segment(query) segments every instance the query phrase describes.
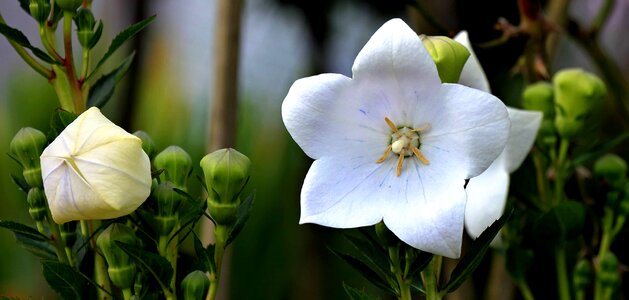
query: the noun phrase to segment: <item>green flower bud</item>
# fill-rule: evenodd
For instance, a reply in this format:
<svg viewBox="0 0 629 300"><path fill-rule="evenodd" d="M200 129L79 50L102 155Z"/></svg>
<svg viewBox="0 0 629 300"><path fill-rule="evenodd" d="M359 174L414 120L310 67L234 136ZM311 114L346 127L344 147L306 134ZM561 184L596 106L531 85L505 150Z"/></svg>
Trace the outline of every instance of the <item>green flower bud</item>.
<svg viewBox="0 0 629 300"><path fill-rule="evenodd" d="M240 203L240 194L249 177L250 161L246 156L233 149L229 148L215 151L207 155L201 160L200 164L205 176L205 180L208 191L208 209L212 217L217 224L229 225L235 222Z"/></svg>
<svg viewBox="0 0 629 300"><path fill-rule="evenodd" d="M190 273L182 280L181 285L181 289L185 300L200 300L205 299L207 293L209 289L210 283L209 278L201 271L197 270Z"/></svg>
<svg viewBox="0 0 629 300"><path fill-rule="evenodd" d="M113 223L98 236L97 245L105 257L108 265L108 273L112 282L118 287L122 289L131 288L134 284L136 272L136 265L126 252L125 252L114 242L118 241L123 243L136 245L137 241L133 232L130 228L123 224L117 223Z"/></svg>
<svg viewBox="0 0 629 300"><path fill-rule="evenodd" d="M80 7L83 1L84 0L56 0L55 3L62 9L66 11L76 11L76 9Z"/></svg>
<svg viewBox="0 0 629 300"><path fill-rule="evenodd" d="M142 148L144 151L149 157L152 160L154 156L156 151L156 147L154 142L150 136L146 132L142 131L137 131L132 134L134 135L141 139L142 143Z"/></svg>
<svg viewBox="0 0 629 300"><path fill-rule="evenodd" d="M183 197L173 190L174 187L171 182L166 181L159 184L153 192L152 196L157 204L157 214L154 218L156 230L160 235L168 235L174 229L178 222L178 209Z"/></svg>
<svg viewBox="0 0 629 300"><path fill-rule="evenodd" d="M77 29L77 33L78 39L82 47L90 49L94 46L90 44L95 33L94 30L96 23L95 19L90 9L84 8L80 8L77 12L73 19L76 25Z"/></svg>
<svg viewBox="0 0 629 300"><path fill-rule="evenodd" d="M43 186L40 164L40 156L43 151L47 141L45 135L40 131L33 128L27 127L21 129L14 137L10 144L10 153L19 161L23 168L23 175L28 184L32 187L39 187Z"/></svg>
<svg viewBox="0 0 629 300"><path fill-rule="evenodd" d="M540 82L527 86L524 91L522 97L522 107L527 110L542 111L544 120L553 120L555 113L554 102L553 97L554 99L553 86L548 82Z"/></svg>
<svg viewBox="0 0 629 300"><path fill-rule="evenodd" d="M593 126L600 111L600 107L603 100L606 95L606 87L602 80L592 74L579 69L567 69L559 72L554 76L553 80L555 95L555 126L560 136L567 138L574 137Z"/></svg>
<svg viewBox="0 0 629 300"><path fill-rule="evenodd" d="M51 6L48 0L30 0L29 6L29 10L31 15L40 25L45 23L46 22L51 10Z"/></svg>
<svg viewBox="0 0 629 300"><path fill-rule="evenodd" d="M601 268L599 273L597 274L597 278L602 285L606 288L614 287L619 281L619 276L617 268L618 268L618 261L616 257L613 253L607 253L601 258L600 264Z"/></svg>
<svg viewBox="0 0 629 300"><path fill-rule="evenodd" d="M384 222L381 221L375 225L375 229L376 235L378 239L382 245L387 246L393 246L397 245L400 241L398 237L389 230L384 223Z"/></svg>
<svg viewBox="0 0 629 300"><path fill-rule="evenodd" d="M625 182L624 192L621 200L619 204L619 214L624 216L629 215L629 182L627 182L626 184Z"/></svg>
<svg viewBox="0 0 629 300"><path fill-rule="evenodd" d="M620 157L614 154L606 154L597 160L594 165L594 173L597 177L602 178L614 189L618 190L622 190L624 186L627 179L627 170L628 170L626 162Z"/></svg>
<svg viewBox="0 0 629 300"><path fill-rule="evenodd" d="M67 247L72 248L77 238L77 230L76 232L78 222L76 221L71 221L69 222L63 223L60 227L60 232L62 240L66 246Z"/></svg>
<svg viewBox="0 0 629 300"><path fill-rule="evenodd" d="M28 211L30 216L36 221L43 221L47 214L47 203L44 192L38 187L34 187L29 190L27 195Z"/></svg>
<svg viewBox="0 0 629 300"><path fill-rule="evenodd" d="M164 180L172 182L174 186L182 190L187 190L186 184L187 182L187 178L192 168L192 162L191 158L187 152L178 146L170 146L155 156L153 163L157 169L164 169L164 172L159 176Z"/></svg>
<svg viewBox="0 0 629 300"><path fill-rule="evenodd" d="M470 55L470 53L464 45L449 38L444 36L428 36L422 35L420 37L425 48L426 48L436 64L440 78L443 83L458 83L462 70Z"/></svg>
<svg viewBox="0 0 629 300"><path fill-rule="evenodd" d="M573 283L575 290L585 290L590 284L592 272L589 262L584 259L579 260L575 266L573 274Z"/></svg>

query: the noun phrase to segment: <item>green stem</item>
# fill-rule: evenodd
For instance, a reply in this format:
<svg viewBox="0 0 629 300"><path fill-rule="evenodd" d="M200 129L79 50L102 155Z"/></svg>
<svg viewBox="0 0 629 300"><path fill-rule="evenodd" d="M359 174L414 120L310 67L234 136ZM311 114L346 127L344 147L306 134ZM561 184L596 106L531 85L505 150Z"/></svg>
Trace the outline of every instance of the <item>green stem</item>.
<svg viewBox="0 0 629 300"><path fill-rule="evenodd" d="M571 300L570 292L570 288L569 284L566 264L565 249L561 246L556 246L555 251L555 259L557 275L559 296L559 299L564 300Z"/></svg>
<svg viewBox="0 0 629 300"><path fill-rule="evenodd" d="M42 43L44 47L50 55L52 55L57 61L62 62L64 60L55 49L52 44L50 40L51 35L49 30L48 29L47 25L43 24L40 24L39 29L39 33Z"/></svg>
<svg viewBox="0 0 629 300"><path fill-rule="evenodd" d="M37 61L21 46L17 43L7 38L10 44L21 58L32 68L37 72L46 78L50 79L54 76L52 71L41 64ZM0 15L0 23L6 24L1 14Z"/></svg>
<svg viewBox="0 0 629 300"><path fill-rule="evenodd" d="M597 34L602 29L609 18L610 15L615 4L615 0L604 0L600 10L599 10L597 15L594 20L591 27L591 32Z"/></svg>
<svg viewBox="0 0 629 300"><path fill-rule="evenodd" d="M229 227L222 225L216 224L214 233L215 237L215 247L214 260L216 268L215 272L210 272L209 278L210 280L210 286L206 300L207 299L213 300L216 296L218 287L220 280L220 276L223 257L227 239L229 234Z"/></svg>
<svg viewBox="0 0 629 300"><path fill-rule="evenodd" d="M81 90L80 84L76 76L76 74L73 60L72 40L71 36L72 32L72 21L73 13L69 11L64 11L63 35L64 39L64 46L65 58L64 63L70 84L74 103L75 112L79 114L85 111L85 103Z"/></svg>
<svg viewBox="0 0 629 300"><path fill-rule="evenodd" d="M47 209L47 214L48 226L52 233L53 239L53 244L55 248L57 256L60 262L67 264L69 264L69 261L65 251L65 246L62 240L59 225L55 223L52 217L51 213L49 209Z"/></svg>
<svg viewBox="0 0 629 300"><path fill-rule="evenodd" d="M109 295L102 290L103 289L109 292L111 292L111 285L108 273L107 268L106 262L104 258L97 250L96 242L97 236L93 236L89 241L91 250L94 255L94 280L102 289L97 289L97 299L109 299ZM81 233L86 240L92 236L94 223L92 222L98 222L100 221L85 220L81 220L80 223L81 229Z"/></svg>
<svg viewBox="0 0 629 300"><path fill-rule="evenodd" d="M398 283L399 288L399 292L398 299L403 300L412 300L410 289L411 282L407 279L405 277L404 271L401 265L400 256L399 258L400 246L392 246L388 248L389 255L391 262L391 270L395 276Z"/></svg>
<svg viewBox="0 0 629 300"><path fill-rule="evenodd" d="M602 235L598 253L597 257L598 259L596 265L597 265L596 272L600 272L601 268L600 264L602 259L603 259L609 250L613 239L614 233L612 228L613 224L614 213L612 209L607 206L604 211L604 215L602 221ZM594 300L600 300L604 299L604 289L600 281L601 280L595 280L594 293Z"/></svg>
<svg viewBox="0 0 629 300"><path fill-rule="evenodd" d="M83 49L83 54L81 78L82 82L82 91L83 99L87 99L89 95L90 86L89 82L85 81L85 79L89 73L90 63L91 51L88 49Z"/></svg>
<svg viewBox="0 0 629 300"><path fill-rule="evenodd" d="M518 284L518 289L519 287L522 297L526 300L533 300L535 299L528 285L525 281L522 281L522 282Z"/></svg>
<svg viewBox="0 0 629 300"><path fill-rule="evenodd" d="M123 293L124 300L128 300L132 299L133 295L132 296L132 292L130 288L125 288L127 289L122 289L122 293Z"/></svg>
<svg viewBox="0 0 629 300"><path fill-rule="evenodd" d="M555 166L555 195L554 199L556 204L560 203L564 197L564 185L566 180L565 175L566 177L565 171L567 170L566 161L567 154L569 146L569 139L562 138L560 142L560 146L557 160Z"/></svg>
<svg viewBox="0 0 629 300"><path fill-rule="evenodd" d="M541 204L547 204L546 199L546 185L545 174L540 152L535 150L532 155L536 173L536 182L539 194Z"/></svg>
<svg viewBox="0 0 629 300"><path fill-rule="evenodd" d="M175 238L169 243L169 235L160 235L158 242L158 250L160 255L167 259L170 263L174 271L173 275L170 282L170 289L174 291L176 290L175 284L176 284L177 257L177 248L176 250L177 239Z"/></svg>
<svg viewBox="0 0 629 300"><path fill-rule="evenodd" d="M425 290L426 296L426 300L441 300L443 296L438 289L438 283L441 269L442 261L442 256L435 255L424 271L422 271L422 278Z"/></svg>

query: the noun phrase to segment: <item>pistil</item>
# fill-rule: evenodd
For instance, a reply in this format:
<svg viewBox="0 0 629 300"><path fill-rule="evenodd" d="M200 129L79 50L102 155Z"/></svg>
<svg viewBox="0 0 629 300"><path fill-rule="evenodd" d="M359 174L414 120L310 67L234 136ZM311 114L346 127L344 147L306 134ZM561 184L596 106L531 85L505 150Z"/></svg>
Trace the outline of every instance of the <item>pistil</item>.
<svg viewBox="0 0 629 300"><path fill-rule="evenodd" d="M385 150L383 154L375 163L382 163L388 156L392 152L399 155L396 170L396 175L399 177L402 171L403 163L405 157L414 155L418 159L425 165L429 165L429 161L419 149L420 145L420 133L430 129L429 123L418 128L402 127L397 127L388 117L384 117L385 121L392 131L391 138L391 143Z"/></svg>

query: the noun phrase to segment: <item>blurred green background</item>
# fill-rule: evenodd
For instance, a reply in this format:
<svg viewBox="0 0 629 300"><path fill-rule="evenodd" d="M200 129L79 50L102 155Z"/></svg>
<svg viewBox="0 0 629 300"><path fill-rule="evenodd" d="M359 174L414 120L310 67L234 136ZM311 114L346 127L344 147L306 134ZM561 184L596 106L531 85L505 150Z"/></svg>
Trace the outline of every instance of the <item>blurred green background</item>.
<svg viewBox="0 0 629 300"><path fill-rule="evenodd" d="M230 299L343 299L342 281L371 290L370 285L325 248L342 240L341 232L312 225L299 225L299 190L310 161L289 137L281 121L280 108L283 98L295 79L324 72L334 72L351 76L351 65L356 54L375 30L391 17L401 17L412 23L418 32L429 34L454 34L460 30L468 30L473 43L485 42L501 35L492 27L500 16L518 24L517 1L467 1L461 0L419 1L442 27L435 26L417 14L408 3L414 1L306 0L246 0L243 12L239 77L238 150L249 156L253 163L253 172L249 187L257 196L252 215L242 234L232 246L226 286L221 292ZM165 0L94 0L93 13L105 23L104 37L96 47L95 58L104 52L109 40L126 26L155 13L158 19L123 49L106 69L110 69L133 49L137 51L136 60L104 112L113 121L132 132L141 128L152 136L160 150L170 145L179 145L188 151L197 163L205 153L213 77L213 38L216 2L212 0L169 1ZM25 198L11 182L9 174L18 172L16 164L6 155L10 139L22 127L28 126L47 131L49 117L57 103L52 87L22 62L4 38L0 38L0 210L0 219L30 223ZM56 297L43 280L38 259L20 248L7 230L0 230L0 295L51 299ZM511 75L512 68L523 48L523 42L516 40L496 48L476 50L496 94L509 104L517 105L523 79ZM626 76L629 72L629 44L621 38L629 27L629 1L617 1L617 6L601 38ZM35 45L39 45L35 23L20 9L16 0L5 0L0 3L0 11L10 25L23 31ZM595 68L584 53L568 38L561 37L557 52L562 54L552 60L554 69L569 66L580 66L595 72ZM589 22L600 1L574 0L567 12L581 22ZM198 181L191 179L193 193L199 193ZM202 174L197 166L194 174Z"/></svg>

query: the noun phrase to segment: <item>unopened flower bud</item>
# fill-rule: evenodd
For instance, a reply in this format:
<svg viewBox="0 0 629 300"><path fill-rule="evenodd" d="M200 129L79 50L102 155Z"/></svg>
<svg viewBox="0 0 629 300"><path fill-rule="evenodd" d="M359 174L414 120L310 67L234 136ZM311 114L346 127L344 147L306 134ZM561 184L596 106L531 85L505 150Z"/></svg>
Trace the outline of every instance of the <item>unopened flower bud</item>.
<svg viewBox="0 0 629 300"><path fill-rule="evenodd" d="M94 16L90 9L84 8L80 8L74 17L74 19L77 29L77 33L78 39L80 43L83 48L91 49L96 43L92 44L92 39L95 35L95 31L94 31L96 23Z"/></svg>
<svg viewBox="0 0 629 300"><path fill-rule="evenodd" d="M173 190L174 187L171 182L166 181L159 184L151 194L157 205L157 214L154 218L157 232L161 235L167 235L174 229L178 222L178 209L183 197Z"/></svg>
<svg viewBox="0 0 629 300"><path fill-rule="evenodd" d="M65 11L72 11L72 12L76 11L76 9L80 7L83 1L84 0L56 0L55 2L59 7Z"/></svg>
<svg viewBox="0 0 629 300"><path fill-rule="evenodd" d="M534 84L527 86L524 91L522 97L522 107L527 110L541 111L543 114L543 120L552 120L555 114L554 101L554 96L553 89L552 85L548 82L539 82Z"/></svg>
<svg viewBox="0 0 629 300"><path fill-rule="evenodd" d="M380 242L383 246L393 246L398 245L400 241L398 237L389 230L384 223L384 222L381 221L375 225L375 230L376 236Z"/></svg>
<svg viewBox="0 0 629 300"><path fill-rule="evenodd" d="M593 126L597 122L596 118L600 112L600 107L606 94L606 87L602 80L592 74L579 69L567 69L559 72L554 76L553 81L555 96L555 126L559 135L565 138L569 138L574 137Z"/></svg>
<svg viewBox="0 0 629 300"><path fill-rule="evenodd" d="M602 178L614 189L619 191L623 189L627 180L627 172L628 168L626 162L620 157L614 154L606 154L597 160L594 165L594 173L597 177Z"/></svg>
<svg viewBox="0 0 629 300"><path fill-rule="evenodd" d="M157 169L164 169L164 172L160 176L164 180L172 182L174 186L182 190L187 190L187 178L192 168L192 161L190 155L183 149L177 146L170 146L155 156L153 163Z"/></svg>
<svg viewBox="0 0 629 300"><path fill-rule="evenodd" d="M51 7L49 0L30 0L29 6L29 10L32 17L40 24L42 24L46 22L48 17L50 13Z"/></svg>
<svg viewBox="0 0 629 300"><path fill-rule="evenodd" d="M208 191L208 209L215 222L225 225L234 224L240 203L240 194L249 177L250 161L246 156L233 149L229 148L215 151L207 155L201 160L200 165L203 170Z"/></svg>
<svg viewBox="0 0 629 300"><path fill-rule="evenodd" d="M117 223L113 223L98 236L97 245L105 257L108 265L108 273L111 280L116 286L122 289L133 287L136 273L136 265L129 255L116 244L117 241L127 244L137 245L137 242L134 233L130 228L123 224Z"/></svg>
<svg viewBox="0 0 629 300"><path fill-rule="evenodd" d="M181 285L181 289L185 300L200 300L205 299L207 293L209 289L210 283L209 278L201 271L197 270L190 273L182 280Z"/></svg>
<svg viewBox="0 0 629 300"><path fill-rule="evenodd" d="M575 290L585 290L590 284L592 272L589 262L584 259L579 260L575 266L573 274L573 283Z"/></svg>
<svg viewBox="0 0 629 300"><path fill-rule="evenodd" d="M41 154L41 167L44 180L44 188L54 221L59 224L72 220L115 218L129 214L142 204L149 196L152 181L150 163L148 157L141 147L141 140L114 124L101 114L99 108L93 107L83 113L64 129L61 133Z"/></svg>
<svg viewBox="0 0 629 300"><path fill-rule="evenodd" d="M10 153L19 161L23 168L23 175L27 183L32 187L42 187L42 178L40 166L40 156L46 144L46 136L40 131L33 128L27 127L21 129L14 137L10 144Z"/></svg>
<svg viewBox="0 0 629 300"><path fill-rule="evenodd" d="M47 214L47 207L45 195L42 190L38 187L34 187L29 190L27 195L28 211L33 220L38 221L43 221Z"/></svg>
<svg viewBox="0 0 629 300"><path fill-rule="evenodd" d="M464 45L450 38L443 36L426 36L422 35L420 37L424 46L428 51L435 63L441 80L444 83L458 83L463 68L470 55L470 53Z"/></svg>
<svg viewBox="0 0 629 300"><path fill-rule="evenodd" d="M613 253L607 253L601 258L600 265L600 271L597 275L599 282L606 288L614 287L618 283L619 279L618 269L618 261L616 257Z"/></svg>
<svg viewBox="0 0 629 300"><path fill-rule="evenodd" d="M137 131L132 134L139 138L140 138L142 142L142 148L147 155L152 160L154 156L156 151L156 147L154 142L152 138L146 132L142 131Z"/></svg>

